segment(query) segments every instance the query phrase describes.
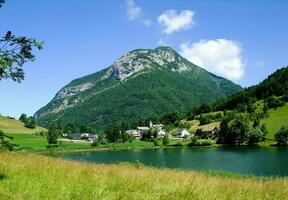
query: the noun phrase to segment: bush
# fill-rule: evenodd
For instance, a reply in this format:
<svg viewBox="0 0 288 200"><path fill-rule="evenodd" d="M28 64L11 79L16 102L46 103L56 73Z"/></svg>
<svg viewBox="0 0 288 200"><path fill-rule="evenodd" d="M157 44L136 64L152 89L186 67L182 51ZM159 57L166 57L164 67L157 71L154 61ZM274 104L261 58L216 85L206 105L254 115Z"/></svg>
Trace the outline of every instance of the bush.
<svg viewBox="0 0 288 200"><path fill-rule="evenodd" d="M154 139L153 142L154 146L156 147L160 146L159 141L156 139Z"/></svg>
<svg viewBox="0 0 288 200"><path fill-rule="evenodd" d="M198 142L198 138L196 137L191 137L191 143L190 141L189 146L197 146Z"/></svg>
<svg viewBox="0 0 288 200"><path fill-rule="evenodd" d="M168 146L169 142L169 138L167 134L163 137L163 138L162 142L164 146Z"/></svg>
<svg viewBox="0 0 288 200"><path fill-rule="evenodd" d="M91 143L91 147L95 147L99 146L99 142L96 140Z"/></svg>
<svg viewBox="0 0 288 200"><path fill-rule="evenodd" d="M282 146L287 146L288 138L288 127L287 125L282 127L277 131L276 135L275 133L275 138L277 142L277 145Z"/></svg>

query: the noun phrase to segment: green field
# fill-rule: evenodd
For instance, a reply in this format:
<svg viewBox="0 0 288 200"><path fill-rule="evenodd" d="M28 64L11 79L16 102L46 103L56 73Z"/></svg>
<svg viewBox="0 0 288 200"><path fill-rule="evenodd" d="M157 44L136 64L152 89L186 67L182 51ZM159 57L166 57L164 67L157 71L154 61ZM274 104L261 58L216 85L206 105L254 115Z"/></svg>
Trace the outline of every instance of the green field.
<svg viewBox="0 0 288 200"><path fill-rule="evenodd" d="M26 153L14 153L0 152L0 199L51 199L55 200L60 199L105 199L109 200L118 199L161 199L166 200L173 199L222 199L232 200L235 199L251 199L255 200L266 199L273 199L278 200L287 199L288 193L288 178L265 179L261 178L233 177L218 175L205 174L189 171L150 168L141 166L134 164L106 165L102 164L90 164L70 161L49 157Z"/></svg>
<svg viewBox="0 0 288 200"><path fill-rule="evenodd" d="M31 134L36 132L47 131L47 129L41 127L37 127L34 129L32 129L24 127L24 123L20 121L13 119L7 118L9 117L0 116L0 130L4 131L5 133L22 134Z"/></svg>
<svg viewBox="0 0 288 200"><path fill-rule="evenodd" d="M87 142L80 143L67 141L63 142L59 141L59 147L56 149L60 151L79 150L85 150L108 149L114 149L112 148L121 149L146 148L151 148L154 146L152 142L148 142L136 140L132 142L110 144L112 143L105 144L101 144L97 147L95 148L91 148L91 144ZM47 151L47 141L46 137L42 136L37 136L33 134L8 134L8 135L13 137L13 140L10 142L16 145L17 145L16 150L23 150L42 151Z"/></svg>
<svg viewBox="0 0 288 200"><path fill-rule="evenodd" d="M285 105L276 109L270 109L269 112L269 117L262 120L261 123L262 123L266 124L268 131L268 133L266 137L269 139L273 139L274 141L274 136L278 129L279 129L284 125L288 125L288 104L286 103Z"/></svg>

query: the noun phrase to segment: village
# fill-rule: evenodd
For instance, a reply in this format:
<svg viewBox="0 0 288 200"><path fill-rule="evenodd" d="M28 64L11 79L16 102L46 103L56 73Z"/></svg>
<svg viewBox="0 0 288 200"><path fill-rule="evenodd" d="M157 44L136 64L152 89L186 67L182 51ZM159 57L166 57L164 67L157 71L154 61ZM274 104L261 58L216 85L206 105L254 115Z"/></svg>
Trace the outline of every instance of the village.
<svg viewBox="0 0 288 200"><path fill-rule="evenodd" d="M158 139L164 138L166 135L169 139L174 140L182 140L186 139L187 140L192 138L196 136L197 132L193 133L189 132L186 128L177 128L177 131L173 134L168 133L165 129L165 125L161 124L162 123L157 124L153 124L153 123L154 122L150 121L148 126L139 126L134 129L130 129L125 131L130 137L136 140L143 140L143 136L148 132L150 131L156 133L151 136L152 138L155 137ZM62 134L62 138L58 139L64 141L77 142L81 143L87 142L91 143L97 141L99 138L99 134L87 133L72 133L68 134ZM198 130L201 130L201 134L206 136L207 139L212 138L215 134L218 128L215 126L207 126Z"/></svg>

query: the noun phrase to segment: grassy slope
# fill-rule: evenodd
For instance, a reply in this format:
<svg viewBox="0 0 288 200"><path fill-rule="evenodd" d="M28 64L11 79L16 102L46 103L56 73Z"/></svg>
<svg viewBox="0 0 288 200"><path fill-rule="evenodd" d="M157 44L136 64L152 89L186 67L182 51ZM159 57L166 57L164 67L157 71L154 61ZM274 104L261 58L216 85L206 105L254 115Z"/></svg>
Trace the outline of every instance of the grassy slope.
<svg viewBox="0 0 288 200"><path fill-rule="evenodd" d="M265 119L264 119L260 122L266 124L268 131L267 138L270 139L274 139L274 135L280 127L284 125L288 125L288 103L287 103L282 107L280 107L275 110L273 109L269 110L269 117Z"/></svg>
<svg viewBox="0 0 288 200"><path fill-rule="evenodd" d="M138 168L132 165L98 165L69 161L48 157L30 154L12 153L8 153L0 152L0 199L88 199L176 199L255 199L287 199L288 193L288 178L270 179L223 177L208 175L195 172L188 172L177 170L148 168L144 167Z"/></svg>
<svg viewBox="0 0 288 200"><path fill-rule="evenodd" d="M24 127L24 123L21 122L17 120L6 118L8 117L0 116L0 130L4 131L4 132L9 134L10 133L28 134L31 134L37 132L43 131L47 131L48 130L41 127L36 127L35 129L31 129Z"/></svg>

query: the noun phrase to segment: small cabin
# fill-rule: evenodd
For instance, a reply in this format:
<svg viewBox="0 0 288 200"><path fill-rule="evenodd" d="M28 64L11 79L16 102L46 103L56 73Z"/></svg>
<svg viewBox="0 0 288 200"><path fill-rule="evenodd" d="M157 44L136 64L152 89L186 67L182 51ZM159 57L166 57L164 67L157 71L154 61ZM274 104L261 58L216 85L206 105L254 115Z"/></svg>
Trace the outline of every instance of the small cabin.
<svg viewBox="0 0 288 200"><path fill-rule="evenodd" d="M160 130L159 130L157 134L158 134L158 138L163 138L166 134L166 132L162 129Z"/></svg>
<svg viewBox="0 0 288 200"><path fill-rule="evenodd" d="M216 132L218 128L215 126L207 126L209 127L204 127L202 130L203 134L207 135L209 137L213 137L211 136L215 135Z"/></svg>
<svg viewBox="0 0 288 200"><path fill-rule="evenodd" d="M181 129L178 129L177 133L177 137L182 138L186 136L186 135L189 136L190 135L188 131L184 128L179 128Z"/></svg>

